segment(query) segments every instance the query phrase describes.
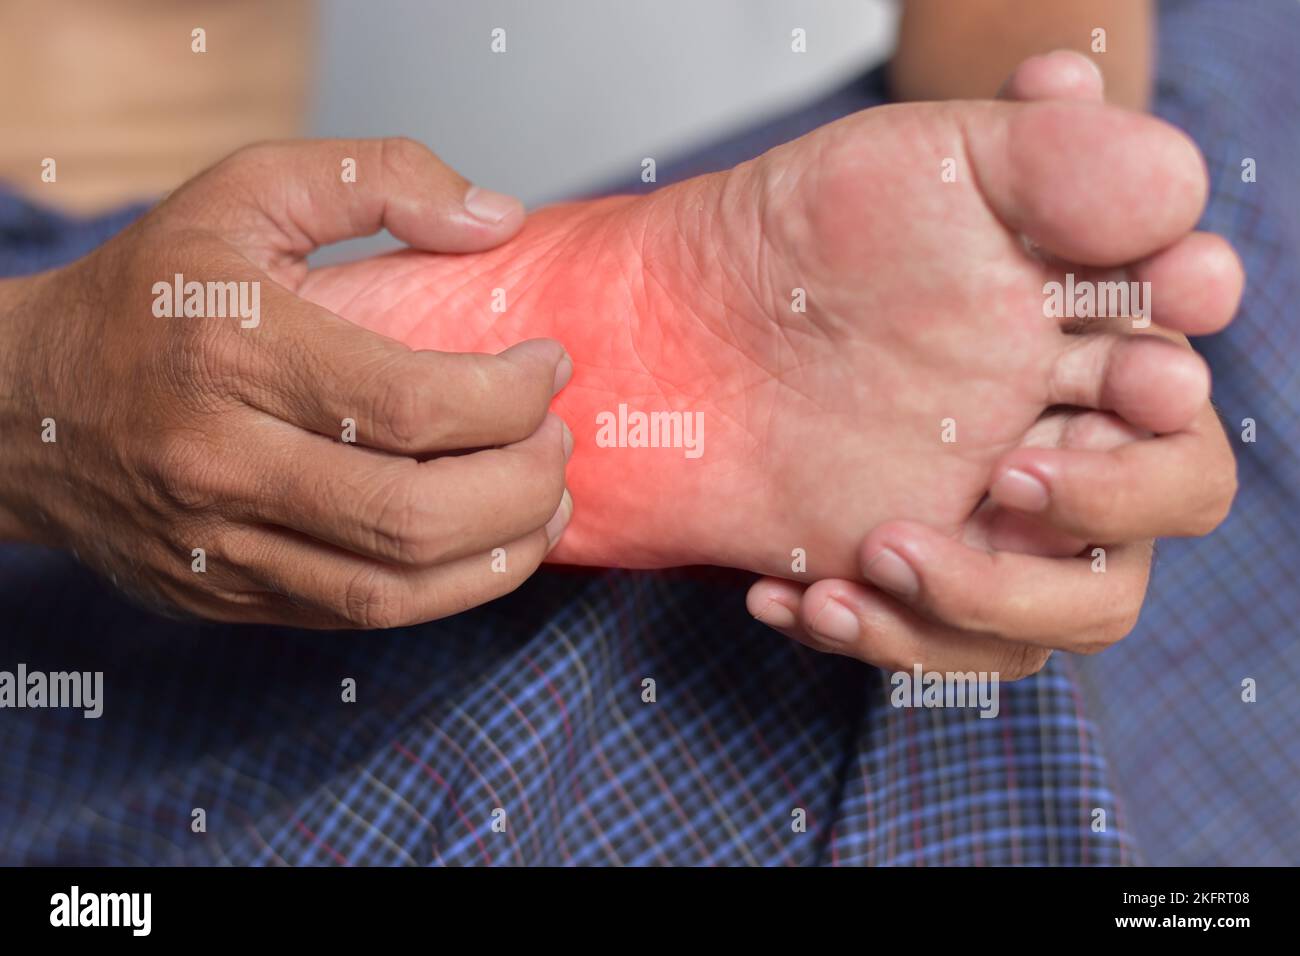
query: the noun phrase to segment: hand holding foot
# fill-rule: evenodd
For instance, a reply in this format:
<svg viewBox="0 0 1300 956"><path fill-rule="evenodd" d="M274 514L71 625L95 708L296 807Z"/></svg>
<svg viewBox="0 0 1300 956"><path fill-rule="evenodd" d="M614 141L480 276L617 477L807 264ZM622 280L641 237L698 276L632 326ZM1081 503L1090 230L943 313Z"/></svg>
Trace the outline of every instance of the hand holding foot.
<svg viewBox="0 0 1300 956"><path fill-rule="evenodd" d="M1207 265L1230 254L1215 240L1189 235L1207 192L1202 161L1187 137L1156 120L1087 102L1000 103L891 106L848 117L724 174L697 179L650 195L560 207L535 214L515 241L500 250L454 258L409 252L314 272L302 284L302 295L416 348L495 350L538 334L562 340L576 363L574 381L554 406L576 433L569 484L580 507L555 560L636 568L710 562L788 576L793 548L807 553L809 577L857 575L857 530L899 518L923 521L947 536L959 532L993 481L995 467L1052 404L1111 409L1136 426L1163 432L1187 425L1204 404L1209 381L1195 354L1149 336L1082 334L1044 316L1044 285L1071 269L1094 279L1103 268L1160 288L1153 319L1166 327L1203 330L1227 323L1232 303L1203 287ZM620 407L703 414L708 450L696 460L675 449L601 449L595 441L598 416ZM1021 234L1034 241L1042 254L1027 253ZM943 441L949 421L957 440Z"/></svg>
<svg viewBox="0 0 1300 956"><path fill-rule="evenodd" d="M0 459L0 536L66 547L122 588L157 606L217 619L328 627L380 627L420 622L465 610L513 589L536 568L562 531L572 506L563 483L568 434L547 406L572 369L558 342L521 341L498 356L417 353L328 313L288 292L307 271L306 257L316 246L386 227L421 249L482 250L507 240L523 222L519 203L478 193L425 149L404 141L265 145L243 150L180 189L147 216L87 257L61 270L0 283L0 422L6 451ZM340 183L338 153L358 160L362 173L355 183Z"/></svg>
<svg viewBox="0 0 1300 956"><path fill-rule="evenodd" d="M1057 412L1044 416L1018 448L997 464L990 495L956 541L917 523L892 522L871 532L860 551L864 576L876 587L831 578L807 587L770 577L755 584L746 600L752 614L788 636L819 649L858 657L888 669L996 670L1012 679L1036 672L1056 648L1088 653L1109 646L1132 630L1144 599L1153 537L1207 534L1225 517L1235 491L1235 462L1216 414L1207 401L1192 424L1177 433L1153 438L1110 416L1095 412ZM1100 101L1100 79L1082 56L1054 54L1029 60L1008 82L1005 94L1017 99L1066 98ZM1205 247L1210 308L1200 315L1188 310L1187 321L1208 321L1205 331L1234 309L1241 287L1240 268L1212 242ZM1085 548L1086 542L1114 543L1104 548Z"/></svg>

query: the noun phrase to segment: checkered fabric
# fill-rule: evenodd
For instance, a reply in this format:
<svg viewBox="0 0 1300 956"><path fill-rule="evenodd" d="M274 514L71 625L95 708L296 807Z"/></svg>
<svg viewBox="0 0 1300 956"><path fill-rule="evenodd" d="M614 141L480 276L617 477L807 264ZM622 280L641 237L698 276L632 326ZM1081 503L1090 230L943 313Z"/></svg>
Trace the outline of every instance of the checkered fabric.
<svg viewBox="0 0 1300 956"><path fill-rule="evenodd" d="M881 672L847 660L816 655L754 624L743 610L745 575L697 570L658 574L542 572L509 598L441 623L383 633L325 633L165 621L128 605L64 554L10 546L0 550L0 669L104 671L104 717L57 710L0 711L0 862L130 864L719 864L723 865L1114 864L1136 860L1138 849L1115 795L1098 725L1086 712L1074 661L1059 654L1039 677L1002 688L1000 717L981 720L976 710L895 710ZM1106 738L1144 799L1165 801L1139 810L1144 829L1164 852L1201 845L1201 862L1261 862L1277 851L1294 859L1294 834L1257 838L1292 794L1260 795L1293 782L1300 707L1280 684L1295 685L1295 657L1285 646L1295 604L1295 510L1286 507L1296 460L1286 441L1292 331L1285 327L1297 237L1280 215L1296 188L1283 171L1293 138L1293 67L1278 55L1266 99L1192 101L1167 50L1193 49L1232 73L1211 79L1241 89L1239 71L1300 38L1300 9L1293 2L1234 4L1198 0L1168 10L1162 108L1185 107L1188 128L1217 135L1213 122L1258 122L1261 181L1249 191L1225 179L1235 152L1216 140L1214 224L1239 244L1254 279L1247 317L1209 349L1229 418L1247 407L1261 423L1256 475L1231 523L1208 544L1229 554L1169 547L1162 554L1142 630L1114 654L1116 673L1089 685L1107 708ZM878 74L678 168L683 172L725 165L883 97ZM9 250L24 247L11 200L0 200L0 269L24 271ZM1259 677L1261 703L1238 704L1237 675ZM1232 793L1233 837L1221 840L1219 810ZM341 700L345 680L355 680L356 703ZM206 812L206 832L191 829L197 808ZM1237 342L1223 369L1224 340Z"/></svg>
<svg viewBox="0 0 1300 956"><path fill-rule="evenodd" d="M0 860L38 863L563 864L1116 863L1129 852L1092 729L1062 665L1036 680L1003 688L1000 717L981 720L974 711L897 710L885 705L887 687L875 669L807 651L754 624L742 608L744 577L722 572L545 574L500 603L433 625L386 633L317 633L266 628L167 623L129 606L60 554L7 549L0 614L13 624L3 657L45 671L72 667L105 672L104 716L90 721L74 711L9 711L0 717ZM1095 806L1109 813L1107 833L1087 827ZM206 810L207 833L191 833L192 809ZM341 701L344 679L356 680L356 704Z"/></svg>
<svg viewBox="0 0 1300 956"><path fill-rule="evenodd" d="M1197 343L1214 371L1214 395L1238 457L1240 492L1229 521L1207 539L1161 542L1149 598L1137 631L1121 645L1085 663L1087 695L1098 718L1146 861L1173 864L1300 865L1300 516L1300 203L1300 4L1293 0L1186 0L1164 8L1158 111L1194 136L1208 161L1213 192L1201 227L1231 237L1249 275L1241 315L1225 333ZM1256 703L1242 700L1246 678L1257 682ZM1255 160L1256 182L1243 182L1245 159ZM1255 423L1255 441L1242 441L1249 419Z"/></svg>

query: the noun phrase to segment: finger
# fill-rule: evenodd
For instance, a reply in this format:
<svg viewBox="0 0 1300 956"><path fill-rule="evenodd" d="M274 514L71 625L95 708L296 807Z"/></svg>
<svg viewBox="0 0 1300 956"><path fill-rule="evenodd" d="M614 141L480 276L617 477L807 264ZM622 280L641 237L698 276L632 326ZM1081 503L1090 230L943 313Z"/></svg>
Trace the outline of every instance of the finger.
<svg viewBox="0 0 1300 956"><path fill-rule="evenodd" d="M511 592L532 574L563 532L572 513L572 500L567 497L548 526L503 544L500 548L429 568L404 568L371 561L292 534L249 528L228 545L230 565L242 576L258 582L265 590L253 597L245 594L240 603L229 602L216 615L225 620L255 620L301 627L380 629L412 625L456 614Z"/></svg>
<svg viewBox="0 0 1300 956"><path fill-rule="evenodd" d="M962 630L995 634L1003 639L1088 654L1121 638L1134 627L1145 594L1151 554L1149 543L1114 545L1098 554L1071 559L1037 557L972 548L919 523L895 521L874 529L864 543L861 555L865 579L931 619Z"/></svg>
<svg viewBox="0 0 1300 956"><path fill-rule="evenodd" d="M992 634L967 631L925 618L894 598L859 583L827 579L809 586L800 606L798 626L806 644L821 651L854 657L890 673L911 672L917 665L926 671L996 673L1000 680L1016 681L1039 672L1051 656L1051 649L1029 644L1005 641Z"/></svg>
<svg viewBox="0 0 1300 956"><path fill-rule="evenodd" d="M807 638L798 624L798 614L805 587L791 582L776 578L764 577L751 586L746 597L746 609L758 621L790 638L807 643Z"/></svg>
<svg viewBox="0 0 1300 956"><path fill-rule="evenodd" d="M359 555L402 565L433 565L480 552L542 527L558 508L565 490L565 463L572 449L572 438L558 416L548 415L540 428L524 440L501 447L421 461L356 448L274 425L254 438L250 454L265 466L253 497L236 508L234 517L286 527Z"/></svg>
<svg viewBox="0 0 1300 956"><path fill-rule="evenodd" d="M992 635L963 631L924 618L895 599L859 582L825 578L806 588L776 578L762 578L751 587L746 603L752 615L783 635L820 652L849 656L889 672L912 672L917 665L928 671L997 673L1000 680L1018 680L1038 672L1050 656L1052 651L1031 645L1004 641Z"/></svg>
<svg viewBox="0 0 1300 956"><path fill-rule="evenodd" d="M238 397L273 416L329 437L340 437L350 421L356 444L406 454L465 449L520 441L539 427L552 398L572 375L572 363L558 341L534 338L496 354L418 351L364 329L301 300L275 283L262 283L265 317L260 326L236 336L238 353L228 387Z"/></svg>
<svg viewBox="0 0 1300 956"><path fill-rule="evenodd" d="M168 203L179 212L191 207L205 227L232 226L237 246L253 261L272 274L287 260L297 263L320 246L388 229L399 240L422 250L442 252L475 252L494 247L517 233L526 216L522 204L514 198L472 186L424 145L406 138L351 140L307 140L257 144L241 150L174 195ZM222 203L211 203L211 187L222 188Z"/></svg>
<svg viewBox="0 0 1300 956"><path fill-rule="evenodd" d="M1018 65L999 93L999 98L1017 101L1048 100L1055 99L1098 102L1104 101L1104 83L1100 67L1086 55L1070 50L1058 50L1031 57Z"/></svg>
<svg viewBox="0 0 1300 956"><path fill-rule="evenodd" d="M1207 534L1225 520L1237 488L1235 458L1211 405L1207 404L1195 424L1186 431L1132 442L1107 451L1039 448L1020 448L1007 453L996 465L989 496L1001 506L1036 515L1056 528L1088 541L1109 542L1159 537L1198 536Z"/></svg>
<svg viewBox="0 0 1300 956"><path fill-rule="evenodd" d="M1153 335L1125 335L1101 333L1064 337L1062 348L1049 374L1047 402L1111 411L1136 427L1159 433L1174 432L1190 424L1209 399L1209 368L1201 357L1184 345Z"/></svg>
<svg viewBox="0 0 1300 956"><path fill-rule="evenodd" d="M993 550L1054 557L1070 557L1079 555L1089 538L1075 536L1054 526L1036 513L1005 508L991 495L983 501L966 525L962 539L967 544ZM1111 413L1087 410L1059 409L1045 415L1023 436L1021 448L1063 448L1105 451L1130 442L1150 437L1149 432L1135 428Z"/></svg>

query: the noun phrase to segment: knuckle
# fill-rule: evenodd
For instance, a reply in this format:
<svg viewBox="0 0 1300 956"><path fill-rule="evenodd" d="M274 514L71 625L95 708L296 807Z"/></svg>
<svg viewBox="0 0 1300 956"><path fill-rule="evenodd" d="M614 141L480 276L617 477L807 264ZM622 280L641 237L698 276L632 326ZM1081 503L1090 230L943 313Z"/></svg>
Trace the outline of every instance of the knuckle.
<svg viewBox="0 0 1300 956"><path fill-rule="evenodd" d="M368 527L373 549L377 553L401 564L423 564L436 562L441 556L441 549L435 537L422 530L436 526L436 518L419 493L416 483L408 477L386 483L375 495L365 510L370 517Z"/></svg>
<svg viewBox="0 0 1300 956"><path fill-rule="evenodd" d="M274 140L259 140L245 145L235 150L219 163L217 168L223 170L237 169L238 170L258 168L274 160L279 147Z"/></svg>
<svg viewBox="0 0 1300 956"><path fill-rule="evenodd" d="M427 382L414 380L407 374L385 374L377 389L371 416L380 434L386 436L390 444L402 451L418 451L421 439L427 432L431 419L435 428L442 417L441 411L430 409L430 389Z"/></svg>
<svg viewBox="0 0 1300 956"><path fill-rule="evenodd" d="M256 381L260 378L251 364L252 357L239 336L227 334L228 330L220 323L198 323L207 327L198 331L185 342L175 342L170 357L174 372L183 377L181 384L192 389L197 382L199 392L236 393L240 381Z"/></svg>
<svg viewBox="0 0 1300 956"><path fill-rule="evenodd" d="M179 395L204 395L216 390L232 391L239 378L254 372L250 366L252 341L246 336L233 334L229 324L221 321L196 321L189 318L165 322L161 327L162 342L156 367L169 379L168 386ZM233 274L227 250L213 244L210 239L187 230L171 230L163 239L169 244L164 252L139 250L137 254L149 256L149 261L138 264L139 272L147 277L147 287L176 273L188 276Z"/></svg>
<svg viewBox="0 0 1300 956"><path fill-rule="evenodd" d="M219 460L202 439L186 433L171 433L157 441L147 468L147 478L157 494L166 505L186 511L208 510L216 504L217 496L214 492L213 472Z"/></svg>
<svg viewBox="0 0 1300 956"><path fill-rule="evenodd" d="M383 138L379 144L383 168L397 173L414 170L427 163L432 156L431 150L413 138L402 136Z"/></svg>
<svg viewBox="0 0 1300 956"><path fill-rule="evenodd" d="M195 527L185 540L187 545L204 548L210 565L219 565L221 570L241 567L250 552L245 537L236 527L225 521L207 521ZM190 553L187 549L184 554L187 559Z"/></svg>
<svg viewBox="0 0 1300 956"><path fill-rule="evenodd" d="M447 385L436 365L421 362L422 355L406 353L399 358L378 365L365 391L373 397L369 410L377 433L398 450L419 453L453 440L469 401L453 405L447 395Z"/></svg>
<svg viewBox="0 0 1300 956"><path fill-rule="evenodd" d="M1051 656L1053 650L1031 644L1015 644L1008 646L999 665L999 679L1014 682L1033 676L1041 671Z"/></svg>
<svg viewBox="0 0 1300 956"><path fill-rule="evenodd" d="M344 619L357 628L369 630L399 627L409 623L409 604L401 588L378 567L367 567L350 576L345 586L339 611Z"/></svg>
<svg viewBox="0 0 1300 956"><path fill-rule="evenodd" d="M281 146L273 141L263 140L246 144L228 154L213 166L190 183L178 190L171 198L183 198L184 202L179 203L192 217L203 214L200 205L210 208L213 197L219 196L223 202L230 197L230 193L243 194L248 184L254 181L278 161ZM198 202L200 195L208 197L202 204Z"/></svg>

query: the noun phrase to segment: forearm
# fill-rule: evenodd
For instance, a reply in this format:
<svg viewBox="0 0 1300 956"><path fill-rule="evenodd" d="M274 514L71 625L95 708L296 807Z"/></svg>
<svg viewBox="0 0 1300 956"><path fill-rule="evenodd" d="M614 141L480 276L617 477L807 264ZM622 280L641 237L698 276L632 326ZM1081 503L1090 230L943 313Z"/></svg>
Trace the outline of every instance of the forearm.
<svg viewBox="0 0 1300 956"><path fill-rule="evenodd" d="M39 441L40 420L31 416L25 396L27 390L21 383L21 355L25 348L31 348L22 327L21 303L26 279L5 279L0 281L0 448L4 449L0 456L0 541L27 540L29 536L20 517L24 509L22 502L23 469L19 465L20 448L29 444L28 438Z"/></svg>
<svg viewBox="0 0 1300 956"><path fill-rule="evenodd" d="M1104 71L1108 101L1135 109L1146 109L1151 96L1155 13L1150 0L905 0L895 55L890 65L890 79L897 98L908 100L933 100L993 97L1012 68L1024 58L1056 49L1072 49L1089 55ZM1094 52L1094 30L1105 30L1105 52Z"/></svg>

